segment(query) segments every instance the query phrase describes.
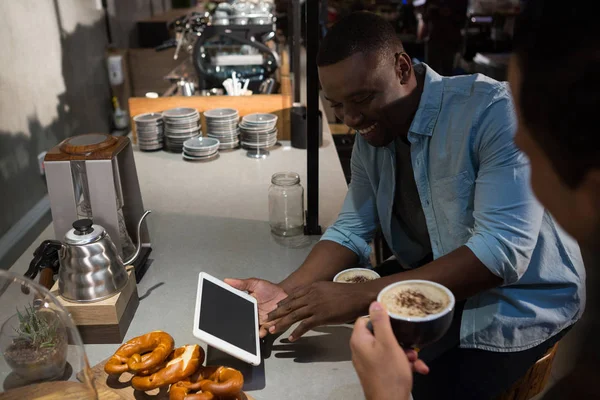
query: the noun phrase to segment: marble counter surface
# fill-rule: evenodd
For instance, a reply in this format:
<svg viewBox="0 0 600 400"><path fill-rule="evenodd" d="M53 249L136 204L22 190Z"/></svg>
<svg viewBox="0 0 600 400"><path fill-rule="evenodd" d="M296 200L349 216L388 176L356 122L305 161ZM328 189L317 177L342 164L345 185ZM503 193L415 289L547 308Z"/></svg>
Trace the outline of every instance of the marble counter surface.
<svg viewBox="0 0 600 400"><path fill-rule="evenodd" d="M154 210L147 220L152 241L151 266L138 287L141 301L125 339L158 329L170 332L178 345L199 342L191 335L198 272L205 271L219 278L255 276L278 282L300 265L318 238L313 236L296 248L286 247L274 240L269 231L267 194L272 173L283 171L294 171L300 174L302 182L306 188L306 150L292 149L288 142L283 142L264 160L247 159L244 149L222 154L216 161L201 163L185 162L180 155L164 152L134 152L145 209ZM249 372L250 393L257 399L361 399L362 391L352 366L348 343L351 332L351 325L319 327L294 344L284 341L291 331L276 340L270 353L262 365ZM324 229L334 221L341 207L347 188L343 173L329 129L324 126L324 143L320 151L320 167L319 220ZM44 239L53 238L53 231L50 225L14 265L10 271L22 273L27 269L33 250ZM119 345L85 345L91 366L111 355Z"/></svg>

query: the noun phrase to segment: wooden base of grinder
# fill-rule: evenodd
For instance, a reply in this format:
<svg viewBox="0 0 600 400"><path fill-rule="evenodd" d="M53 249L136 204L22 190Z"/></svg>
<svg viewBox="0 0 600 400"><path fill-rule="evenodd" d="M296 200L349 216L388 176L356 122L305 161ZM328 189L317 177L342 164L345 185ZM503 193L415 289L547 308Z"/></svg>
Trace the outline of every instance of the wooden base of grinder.
<svg viewBox="0 0 600 400"><path fill-rule="evenodd" d="M58 292L58 282L52 287L51 291L58 299L62 306L70 312L73 319L85 344L118 344L122 343L131 322L139 304L139 299L137 291L136 281L132 271L130 271L127 285L117 294L111 297L101 301L89 303L77 303L67 301L60 296Z"/></svg>

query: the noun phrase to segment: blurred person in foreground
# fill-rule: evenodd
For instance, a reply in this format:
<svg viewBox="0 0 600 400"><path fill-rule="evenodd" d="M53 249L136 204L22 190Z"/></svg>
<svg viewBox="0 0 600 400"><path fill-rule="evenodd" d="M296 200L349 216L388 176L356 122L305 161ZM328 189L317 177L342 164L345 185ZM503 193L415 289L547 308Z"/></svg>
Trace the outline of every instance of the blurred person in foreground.
<svg viewBox="0 0 600 400"><path fill-rule="evenodd" d="M566 231L580 242L587 270L588 304L583 324L584 340L573 371L559 381L544 395L543 399L600 399L598 366L600 361L600 322L598 318L599 281L600 229L600 137L594 116L600 108L600 28L590 2L569 2L557 7L544 0L529 0L516 26L515 51L510 66L509 78L518 118L518 127L514 142L528 156L531 166L531 185L535 194ZM386 313L376 301L370 308L375 334L366 329L366 319L358 320L351 339L354 364L368 400L409 399L413 378L410 365L416 358L415 352L405 353L394 338ZM426 366L420 365L420 371L427 371Z"/></svg>

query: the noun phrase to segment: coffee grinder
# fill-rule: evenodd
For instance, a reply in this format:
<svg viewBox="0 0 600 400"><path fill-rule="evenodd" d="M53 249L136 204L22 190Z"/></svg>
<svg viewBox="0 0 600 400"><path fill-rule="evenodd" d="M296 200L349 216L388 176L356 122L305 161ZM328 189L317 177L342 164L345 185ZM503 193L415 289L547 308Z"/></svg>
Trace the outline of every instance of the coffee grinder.
<svg viewBox="0 0 600 400"><path fill-rule="evenodd" d="M143 205L131 142L128 138L96 133L91 133L68 138L47 152L44 161L54 229L56 239L61 240L70 229L73 222L79 219L89 218L106 229L123 259L127 259L135 250L132 240L136 233L137 224L144 212ZM134 263L136 279L139 283L147 268L147 259L151 251L151 243L145 220L141 229L140 239L142 246L140 254Z"/></svg>

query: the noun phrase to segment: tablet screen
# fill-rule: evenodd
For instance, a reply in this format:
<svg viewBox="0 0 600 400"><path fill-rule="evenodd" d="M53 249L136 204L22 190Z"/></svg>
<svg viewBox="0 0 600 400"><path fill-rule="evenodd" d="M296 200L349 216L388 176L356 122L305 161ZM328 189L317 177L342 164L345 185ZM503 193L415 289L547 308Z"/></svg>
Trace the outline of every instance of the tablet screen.
<svg viewBox="0 0 600 400"><path fill-rule="evenodd" d="M254 309L254 304L223 288L205 279L203 279L202 295L200 315L198 328L229 343L254 355L257 355L256 340L256 331Z"/></svg>

